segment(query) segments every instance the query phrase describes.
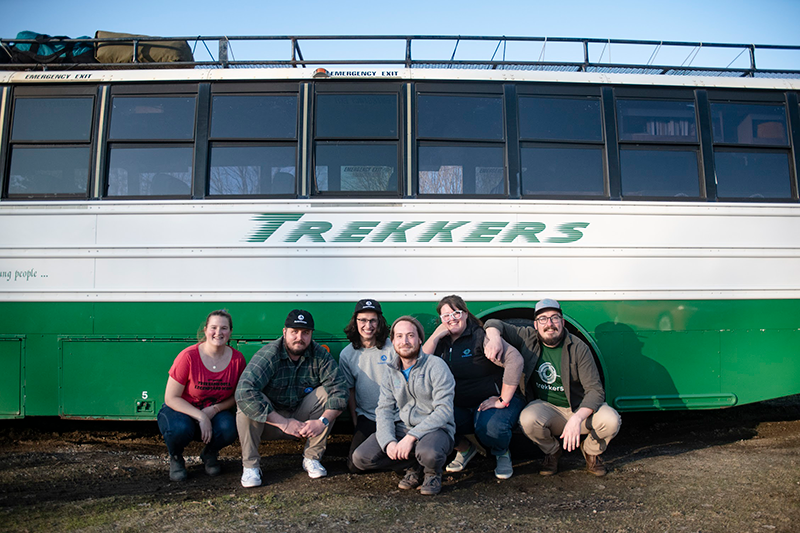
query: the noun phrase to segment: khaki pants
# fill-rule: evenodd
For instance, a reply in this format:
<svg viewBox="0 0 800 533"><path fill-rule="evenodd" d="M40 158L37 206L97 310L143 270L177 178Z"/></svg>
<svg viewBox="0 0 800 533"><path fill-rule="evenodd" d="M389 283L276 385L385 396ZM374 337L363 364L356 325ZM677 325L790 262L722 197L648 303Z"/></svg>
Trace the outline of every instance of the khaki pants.
<svg viewBox="0 0 800 533"><path fill-rule="evenodd" d="M534 400L527 405L520 414L520 424L526 436L536 443L545 454L552 454L557 452L561 445L558 438L562 433L566 423L573 414L570 408L559 407L542 400ZM621 419L618 413L604 402L598 410L586 419L581 426L581 434L587 436L581 446L584 453L592 455L601 455L606 449L608 444L618 433L621 423Z"/></svg>
<svg viewBox="0 0 800 533"><path fill-rule="evenodd" d="M239 438L242 448L242 463L245 468L256 468L260 466L260 455L258 450L261 440L296 440L296 437L286 434L277 427L250 419L239 410L236 416L236 422ZM328 395L324 388L320 386L306 396L294 411L282 410L275 411L286 418L292 418L302 422L319 418L324 413ZM327 438L333 426L332 421L327 428L318 436L307 439L303 455L309 459L320 460L324 454L327 442Z"/></svg>

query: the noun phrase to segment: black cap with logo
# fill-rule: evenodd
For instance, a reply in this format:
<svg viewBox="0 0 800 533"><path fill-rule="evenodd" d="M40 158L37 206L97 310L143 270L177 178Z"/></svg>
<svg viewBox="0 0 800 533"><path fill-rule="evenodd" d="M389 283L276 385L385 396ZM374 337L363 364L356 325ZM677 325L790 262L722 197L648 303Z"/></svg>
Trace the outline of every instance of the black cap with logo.
<svg viewBox="0 0 800 533"><path fill-rule="evenodd" d="M314 321L310 312L298 309L293 309L288 315L285 321L285 327L299 329L307 329L314 330Z"/></svg>
<svg viewBox="0 0 800 533"><path fill-rule="evenodd" d="M381 307L380 303L374 300L368 299L362 299L357 302L355 308L354 315L360 312L369 311L373 311L379 314L382 314Z"/></svg>

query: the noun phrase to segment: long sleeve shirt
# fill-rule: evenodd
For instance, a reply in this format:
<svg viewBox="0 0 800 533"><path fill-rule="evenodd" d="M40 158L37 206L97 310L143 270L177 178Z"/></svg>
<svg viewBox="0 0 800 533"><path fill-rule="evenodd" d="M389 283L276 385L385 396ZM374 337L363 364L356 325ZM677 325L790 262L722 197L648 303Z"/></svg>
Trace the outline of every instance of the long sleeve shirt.
<svg viewBox="0 0 800 533"><path fill-rule="evenodd" d="M249 419L265 423L270 413L276 410L293 411L306 396L319 386L323 386L328 394L328 399L324 408L341 411L346 409L349 392L344 378L338 369L337 363L325 348L313 341L301 356L298 362L292 361L285 349L283 337L261 348L253 357L243 372L235 393L237 406Z"/></svg>

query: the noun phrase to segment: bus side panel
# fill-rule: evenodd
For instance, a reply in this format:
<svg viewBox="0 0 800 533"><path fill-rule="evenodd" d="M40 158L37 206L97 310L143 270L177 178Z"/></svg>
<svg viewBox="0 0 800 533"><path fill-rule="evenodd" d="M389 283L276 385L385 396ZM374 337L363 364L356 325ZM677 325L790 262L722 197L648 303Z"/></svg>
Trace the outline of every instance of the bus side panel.
<svg viewBox="0 0 800 533"><path fill-rule="evenodd" d="M110 340L81 340L63 339L62 346L61 399L58 414L63 417L90 417L132 419L143 418L152 419L163 402L167 373L177 353L186 346L185 342L166 341L146 339Z"/></svg>
<svg viewBox="0 0 800 533"><path fill-rule="evenodd" d="M0 335L17 335L25 338L24 362L25 366L18 385L10 390L0 390L0 397L3 403L20 394L24 390L23 407L24 415L52 416L58 414L59 366L60 360L58 336L68 332L79 335L90 334L92 330L93 304L52 302L45 303L23 302L12 303L6 302L0 305L0 313L3 317Z"/></svg>
<svg viewBox="0 0 800 533"><path fill-rule="evenodd" d="M724 389L737 391L740 403L746 403L796 394L800 377L800 332L797 328L790 330L770 330L750 331L744 330L728 331L722 332L722 350L725 355L723 362L722 385ZM794 317L800 316L800 311L795 310Z"/></svg>
<svg viewBox="0 0 800 533"><path fill-rule="evenodd" d="M0 418L14 418L24 416L23 407L24 378L23 371L23 338L0 338L0 367L4 368L0 375Z"/></svg>

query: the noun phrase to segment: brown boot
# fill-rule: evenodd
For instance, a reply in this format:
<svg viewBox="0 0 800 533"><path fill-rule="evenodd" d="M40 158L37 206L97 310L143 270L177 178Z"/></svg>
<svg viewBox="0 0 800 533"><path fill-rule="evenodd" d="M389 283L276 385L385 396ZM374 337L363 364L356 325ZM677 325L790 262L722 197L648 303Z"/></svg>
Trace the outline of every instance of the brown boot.
<svg viewBox="0 0 800 533"><path fill-rule="evenodd" d="M562 450L560 447L555 453L551 454L547 454L542 462L542 466L539 472L540 475L545 476L555 475L558 471L558 461L562 454Z"/></svg>
<svg viewBox="0 0 800 533"><path fill-rule="evenodd" d="M600 455L595 455L585 454L586 466L586 470L590 473L598 477L606 476L607 470L602 459Z"/></svg>

